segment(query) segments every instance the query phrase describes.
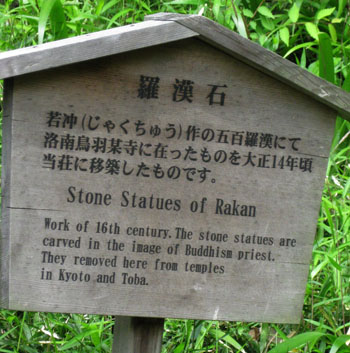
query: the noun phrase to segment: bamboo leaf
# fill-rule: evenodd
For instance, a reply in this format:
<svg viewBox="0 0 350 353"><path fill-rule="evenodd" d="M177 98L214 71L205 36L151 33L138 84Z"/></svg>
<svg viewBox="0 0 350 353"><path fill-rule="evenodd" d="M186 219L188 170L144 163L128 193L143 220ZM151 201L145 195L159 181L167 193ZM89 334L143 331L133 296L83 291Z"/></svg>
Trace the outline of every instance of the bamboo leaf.
<svg viewBox="0 0 350 353"><path fill-rule="evenodd" d="M222 0L214 0L213 3L213 5L212 10L214 15L216 19L218 19L220 15L221 1Z"/></svg>
<svg viewBox="0 0 350 353"><path fill-rule="evenodd" d="M338 8L337 17L339 18L341 15L347 3L347 0L339 0L338 3Z"/></svg>
<svg viewBox="0 0 350 353"><path fill-rule="evenodd" d="M287 47L289 46L289 42L290 34L288 28L289 27L284 27L280 29L280 32L279 30L281 40L285 43Z"/></svg>
<svg viewBox="0 0 350 353"><path fill-rule="evenodd" d="M57 0L48 0L44 1L40 10L38 28L38 40L39 44L42 44L46 27L46 25L52 9L56 1Z"/></svg>
<svg viewBox="0 0 350 353"><path fill-rule="evenodd" d="M318 40L318 35L319 31L317 26L314 23L308 22L304 24L306 25L305 26L307 31L310 36L316 40Z"/></svg>
<svg viewBox="0 0 350 353"><path fill-rule="evenodd" d="M104 5L104 0L99 0L97 5L96 8L95 13L98 17L101 13L102 9Z"/></svg>
<svg viewBox="0 0 350 353"><path fill-rule="evenodd" d="M342 23L344 19L342 18L333 18L331 22L334 23Z"/></svg>
<svg viewBox="0 0 350 353"><path fill-rule="evenodd" d="M107 28L108 29L113 26L113 25L119 18L124 16L128 14L128 13L133 11L133 9L131 8L126 8L121 11L120 11L110 20L108 25Z"/></svg>
<svg viewBox="0 0 350 353"><path fill-rule="evenodd" d="M299 8L295 2L289 11L288 10L288 15L290 19L293 23L297 22L299 17Z"/></svg>
<svg viewBox="0 0 350 353"><path fill-rule="evenodd" d="M261 6L260 8L259 6L258 12L262 15L269 18L274 19L274 16L269 8L265 6Z"/></svg>
<svg viewBox="0 0 350 353"><path fill-rule="evenodd" d="M261 22L263 26L263 27L269 31L273 31L275 28L274 21L271 20L271 19L264 17L261 18Z"/></svg>
<svg viewBox="0 0 350 353"><path fill-rule="evenodd" d="M101 15L115 5L120 1L118 0L114 0L110 1L106 4L104 6L102 10L101 11Z"/></svg>
<svg viewBox="0 0 350 353"><path fill-rule="evenodd" d="M56 0L53 6L50 14L50 18L52 29L53 35L54 33L54 38L55 40L62 39L68 37L67 27L65 17L64 10L62 4L60 0Z"/></svg>
<svg viewBox="0 0 350 353"><path fill-rule="evenodd" d="M298 335L283 342L279 344L278 344L271 350L267 353L287 353L293 349L304 345L311 342L315 341L321 337L324 336L324 333L316 332L307 332Z"/></svg>
<svg viewBox="0 0 350 353"><path fill-rule="evenodd" d="M181 344L177 346L173 353L180 353L184 352L185 347L185 343L181 343Z"/></svg>
<svg viewBox="0 0 350 353"><path fill-rule="evenodd" d="M327 257L329 261L332 265L334 267L339 271L342 271L342 267L330 256L327 253Z"/></svg>
<svg viewBox="0 0 350 353"><path fill-rule="evenodd" d="M335 75L334 64L332 46L330 37L325 33L319 33L319 70L320 77L324 78L330 82L334 83L334 77Z"/></svg>
<svg viewBox="0 0 350 353"><path fill-rule="evenodd" d="M208 333L210 330L212 325L211 322L207 322L207 324L204 323L200 331L200 333L197 338L195 345L195 350L199 350L203 348L203 344L205 337Z"/></svg>
<svg viewBox="0 0 350 353"><path fill-rule="evenodd" d="M343 345L348 341L350 341L350 335L341 335L343 336L339 336L334 342L330 351L330 353L336 353L339 349Z"/></svg>
<svg viewBox="0 0 350 353"><path fill-rule="evenodd" d="M92 330L91 335L91 339L95 347L97 347L101 345L100 333L101 333L99 329L98 329L96 324L93 324L88 327Z"/></svg>
<svg viewBox="0 0 350 353"><path fill-rule="evenodd" d="M327 265L327 261L326 260L317 265L317 267L312 270L311 274L311 278L314 279L317 274Z"/></svg>
<svg viewBox="0 0 350 353"><path fill-rule="evenodd" d="M315 42L305 42L307 43L303 43L296 46L290 49L283 57L285 58L287 57L294 52L302 48L306 48L307 49L312 46L318 44Z"/></svg>
<svg viewBox="0 0 350 353"><path fill-rule="evenodd" d="M345 91L350 92L350 72L345 79L343 83L342 87Z"/></svg>
<svg viewBox="0 0 350 353"><path fill-rule="evenodd" d="M329 32L331 37L334 42L337 42L337 33L335 28L333 24L329 23L331 24L328 24L328 26Z"/></svg>
<svg viewBox="0 0 350 353"><path fill-rule="evenodd" d="M239 352L245 352L244 348L233 338L224 332L217 328L216 329L212 329L211 328L210 333L214 335L219 335L218 340L222 340L239 350Z"/></svg>
<svg viewBox="0 0 350 353"><path fill-rule="evenodd" d="M253 18L254 16L253 12L250 10L246 8L244 8L243 11L244 16L249 18Z"/></svg>
<svg viewBox="0 0 350 353"><path fill-rule="evenodd" d="M86 337L90 336L95 332L99 330L87 330L85 331L84 331L75 336L58 349L60 351L64 351L68 349L70 349L79 345L82 340Z"/></svg>
<svg viewBox="0 0 350 353"><path fill-rule="evenodd" d="M248 38L245 26L244 21L240 13L238 11L237 16L238 14L238 19L233 13L232 18L235 24L240 35L246 38Z"/></svg>
<svg viewBox="0 0 350 353"><path fill-rule="evenodd" d="M319 10L316 14L316 20L319 20L329 16L334 12L336 8L334 6L333 8L323 9Z"/></svg>
<svg viewBox="0 0 350 353"><path fill-rule="evenodd" d="M330 212L329 207L327 202L323 202L322 205L327 217L327 220L330 227L331 233L333 235L335 234L335 230L333 220ZM328 201L326 200L325 200L323 201Z"/></svg>

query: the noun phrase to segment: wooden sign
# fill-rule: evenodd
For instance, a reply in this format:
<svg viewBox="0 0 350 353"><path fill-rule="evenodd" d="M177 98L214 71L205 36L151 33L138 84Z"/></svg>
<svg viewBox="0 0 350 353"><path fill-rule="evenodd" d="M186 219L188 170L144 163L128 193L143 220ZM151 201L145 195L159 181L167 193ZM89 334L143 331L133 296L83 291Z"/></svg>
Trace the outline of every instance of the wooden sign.
<svg viewBox="0 0 350 353"><path fill-rule="evenodd" d="M326 101L318 102L291 84L287 84L205 42L189 28L185 38L178 38L139 49L105 54L110 56L72 64L49 69L44 58L42 69L6 80L4 124L3 189L3 232L1 242L1 302L4 307L19 310L93 313L137 316L294 323L299 322L336 112ZM161 25L184 26L172 21L149 21L149 26L158 32ZM48 56L56 46L48 44ZM303 72L307 80L315 78ZM325 83L324 90L334 87Z"/></svg>

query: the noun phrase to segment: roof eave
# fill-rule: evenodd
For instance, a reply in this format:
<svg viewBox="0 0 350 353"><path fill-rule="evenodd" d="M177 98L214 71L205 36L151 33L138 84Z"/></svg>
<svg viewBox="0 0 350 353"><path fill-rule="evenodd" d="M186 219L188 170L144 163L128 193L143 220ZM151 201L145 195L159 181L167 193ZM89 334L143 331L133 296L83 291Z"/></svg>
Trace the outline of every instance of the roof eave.
<svg viewBox="0 0 350 353"><path fill-rule="evenodd" d="M146 20L174 21L199 34L199 38L211 45L219 49L235 58L276 79L300 91L318 101L333 109L344 119L350 121L350 94L337 86L313 74L293 63L285 59L273 52L262 47L256 43L247 39L228 29L204 17L195 15L186 15L163 13L146 16Z"/></svg>
<svg viewBox="0 0 350 353"><path fill-rule="evenodd" d="M65 39L25 48L0 53L0 79L8 78L61 66L126 52L133 50L145 48L170 42L193 37L198 36L198 34L184 26L170 21L148 21L140 23L116 28L75 37Z"/></svg>
<svg viewBox="0 0 350 353"><path fill-rule="evenodd" d="M7 78L75 63L163 44L174 41L195 37L200 39L260 71L300 91L334 110L343 118L350 121L350 94L338 87L310 73L291 62L224 27L204 17L196 15L186 15L162 13L145 17L147 21L140 23L116 28L48 43L36 46L0 53L0 78Z"/></svg>

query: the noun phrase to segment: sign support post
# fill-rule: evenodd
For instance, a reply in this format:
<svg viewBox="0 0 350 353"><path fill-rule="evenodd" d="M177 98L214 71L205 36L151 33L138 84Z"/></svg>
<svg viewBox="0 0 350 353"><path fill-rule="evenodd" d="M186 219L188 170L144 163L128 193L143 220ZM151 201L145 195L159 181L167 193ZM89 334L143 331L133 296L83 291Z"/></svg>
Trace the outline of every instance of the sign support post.
<svg viewBox="0 0 350 353"><path fill-rule="evenodd" d="M113 344L112 353L160 353L162 346L162 340L164 323L164 319L156 318L126 317L117 315L115 324L114 339Z"/></svg>

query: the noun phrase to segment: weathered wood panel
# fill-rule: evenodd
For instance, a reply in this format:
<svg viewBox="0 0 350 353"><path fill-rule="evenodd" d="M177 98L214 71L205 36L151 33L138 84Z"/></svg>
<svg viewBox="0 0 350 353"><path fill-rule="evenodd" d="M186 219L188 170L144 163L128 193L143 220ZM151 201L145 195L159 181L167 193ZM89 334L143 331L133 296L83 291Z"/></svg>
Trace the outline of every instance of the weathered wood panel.
<svg viewBox="0 0 350 353"><path fill-rule="evenodd" d="M10 246L9 232L10 226L10 214L9 210L10 200L10 180L11 158L11 138L12 134L11 127L11 123L13 100L13 79L8 79L4 81L3 105L2 134L2 154L3 160L7 161L2 168L2 205L1 203L2 211L2 229L8 230L2 233L0 237L0 276L1 280L0 285L0 305L5 307L8 306L9 300L8 296L9 292L9 266L10 258L9 260Z"/></svg>
<svg viewBox="0 0 350 353"><path fill-rule="evenodd" d="M149 317L164 317L273 322L299 322L335 116L334 111L287 86L198 40L191 39L180 42L15 78L13 96L11 157L5 156L5 168L11 162L11 182L5 202L11 217L4 229L4 235L11 229L9 308L22 310L94 313Z"/></svg>

